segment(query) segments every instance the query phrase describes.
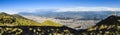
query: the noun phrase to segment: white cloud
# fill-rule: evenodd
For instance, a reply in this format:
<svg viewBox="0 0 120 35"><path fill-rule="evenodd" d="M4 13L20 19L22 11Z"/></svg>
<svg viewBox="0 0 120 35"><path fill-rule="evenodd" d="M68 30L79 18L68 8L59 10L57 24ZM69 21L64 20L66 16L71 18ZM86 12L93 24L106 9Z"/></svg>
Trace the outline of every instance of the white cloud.
<svg viewBox="0 0 120 35"><path fill-rule="evenodd" d="M15 14L21 12L35 12L33 11L38 9L0 9L0 12L4 12L10 14Z"/></svg>
<svg viewBox="0 0 120 35"><path fill-rule="evenodd" d="M34 9L0 9L0 12L5 12L11 14L15 14L21 12L34 12L42 10L47 10L45 11L49 10L50 12L50 10L54 12L66 12L70 11L75 12L81 12L86 11L87 12L92 11L96 12L103 11L120 11L120 8L116 8L106 7L72 7L70 8L60 8L48 9L38 9L40 8Z"/></svg>
<svg viewBox="0 0 120 35"><path fill-rule="evenodd" d="M0 9L0 12L4 12L9 14L13 14L17 13L17 12L11 9Z"/></svg>
<svg viewBox="0 0 120 35"><path fill-rule="evenodd" d="M60 8L57 10L55 11L60 12L74 11L120 11L120 8L116 8L104 7L75 7L73 8Z"/></svg>

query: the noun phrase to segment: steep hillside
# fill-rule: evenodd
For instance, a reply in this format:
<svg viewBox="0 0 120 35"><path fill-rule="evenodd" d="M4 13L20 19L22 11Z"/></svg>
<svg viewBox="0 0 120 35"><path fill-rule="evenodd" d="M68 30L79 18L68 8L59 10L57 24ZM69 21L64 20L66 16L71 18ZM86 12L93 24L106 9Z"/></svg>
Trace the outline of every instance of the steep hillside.
<svg viewBox="0 0 120 35"><path fill-rule="evenodd" d="M0 26L40 26L40 24L36 22L25 18L19 15L10 15L3 12L1 13L0 14Z"/></svg>
<svg viewBox="0 0 120 35"><path fill-rule="evenodd" d="M81 34L94 35L120 35L120 17L119 16L115 16L113 15L111 16L110 16L104 20L103 20L95 25L94 27L89 28Z"/></svg>

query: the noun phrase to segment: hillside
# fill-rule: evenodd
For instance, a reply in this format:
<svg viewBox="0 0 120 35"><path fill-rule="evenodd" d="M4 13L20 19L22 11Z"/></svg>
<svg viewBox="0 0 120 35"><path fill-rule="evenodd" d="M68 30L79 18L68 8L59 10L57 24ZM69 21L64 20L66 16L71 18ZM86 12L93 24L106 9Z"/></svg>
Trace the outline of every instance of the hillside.
<svg viewBox="0 0 120 35"><path fill-rule="evenodd" d="M21 16L16 14L14 15L10 15L3 12L1 13L0 14L0 35L68 35L72 34L70 35L75 34L76 30L73 29L63 25L56 22L50 21L52 20L47 20L42 23L38 23L34 21L27 19Z"/></svg>
<svg viewBox="0 0 120 35"><path fill-rule="evenodd" d="M62 24L54 22L50 20L46 20L40 24L42 25L40 26L52 26L59 27L64 26Z"/></svg>
<svg viewBox="0 0 120 35"><path fill-rule="evenodd" d="M3 12L1 13L0 14L0 26L40 26L40 24L36 22L25 18L19 15L10 15Z"/></svg>
<svg viewBox="0 0 120 35"><path fill-rule="evenodd" d="M85 31L81 34L94 35L120 35L120 17L119 16L115 16L114 15L110 16L107 18L98 23L93 27L86 29L86 31Z"/></svg>
<svg viewBox="0 0 120 35"><path fill-rule="evenodd" d="M47 20L42 23L39 23L25 18L21 16L16 14L12 15L11 15L4 13L0 13L0 26L64 26L61 24L57 23L50 20Z"/></svg>
<svg viewBox="0 0 120 35"><path fill-rule="evenodd" d="M43 12L45 11L37 11L33 12L32 13L30 12L20 12L17 14L29 16L31 15L38 16L51 17L53 17L57 19L76 19L77 18L79 21L79 19L82 20L99 20L103 19L108 16L112 14L112 12L110 11L99 11L101 12L93 11L88 11L90 12L82 11L71 11L65 12L61 12L47 11ZM117 12L117 13L119 16L120 12ZM83 18L78 18L76 17L81 17ZM91 13L92 13L92 14L91 15Z"/></svg>

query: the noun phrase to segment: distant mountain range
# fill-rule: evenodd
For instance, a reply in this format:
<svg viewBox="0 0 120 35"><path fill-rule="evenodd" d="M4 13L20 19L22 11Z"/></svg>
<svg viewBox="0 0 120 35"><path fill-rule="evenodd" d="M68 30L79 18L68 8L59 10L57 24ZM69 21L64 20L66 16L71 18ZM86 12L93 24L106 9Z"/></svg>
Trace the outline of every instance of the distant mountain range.
<svg viewBox="0 0 120 35"><path fill-rule="evenodd" d="M70 12L72 11L68 12L59 12L45 11L39 11L35 12L20 12L17 14L24 15L29 15L27 16L31 15L38 16L50 17L59 18L57 19L62 18L66 18L73 19L78 18L78 20L100 20L105 18L111 15L113 13L110 11L98 11L100 12L96 11L98 12L93 11L83 12ZM117 15L120 15L120 12L117 12ZM82 18L79 18L80 17Z"/></svg>

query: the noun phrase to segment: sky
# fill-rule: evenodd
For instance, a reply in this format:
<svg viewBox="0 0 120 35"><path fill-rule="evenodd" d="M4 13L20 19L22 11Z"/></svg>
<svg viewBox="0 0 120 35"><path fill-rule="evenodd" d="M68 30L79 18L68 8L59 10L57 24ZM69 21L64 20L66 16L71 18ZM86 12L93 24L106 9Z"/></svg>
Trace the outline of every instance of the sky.
<svg viewBox="0 0 120 35"><path fill-rule="evenodd" d="M101 9L99 10L104 9L105 10L111 8L109 9L113 9L117 8L117 10L120 10L120 0L0 0L0 12L14 13L17 13L23 11L32 11L42 9L60 9L56 11L58 11L62 9L62 11L70 10L75 11L73 10L77 11L75 10L80 11L82 9L83 12L85 9L90 9L88 10L87 11L91 10L92 7L92 11L93 10L98 9L98 10Z"/></svg>

